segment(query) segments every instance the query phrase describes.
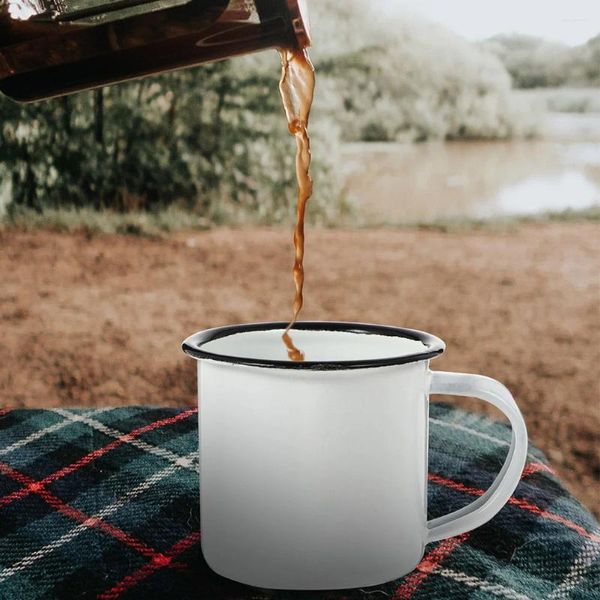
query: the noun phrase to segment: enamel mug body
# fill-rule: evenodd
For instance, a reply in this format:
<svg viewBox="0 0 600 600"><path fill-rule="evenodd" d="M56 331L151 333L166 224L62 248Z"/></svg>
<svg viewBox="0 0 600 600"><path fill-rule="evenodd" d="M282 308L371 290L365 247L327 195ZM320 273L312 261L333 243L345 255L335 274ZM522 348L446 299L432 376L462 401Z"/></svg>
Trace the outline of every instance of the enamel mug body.
<svg viewBox="0 0 600 600"><path fill-rule="evenodd" d="M293 341L316 359L299 367L261 350L267 339L279 334L282 324L273 323L223 328L190 336L183 345L186 352L198 359L198 386L200 406L200 474L202 549L208 565L222 576L258 587L280 589L332 589L366 587L395 579L413 570L422 558L426 543L469 531L491 519L506 502L517 485L526 458L527 432L521 415L509 391L497 381L481 376L430 371L428 362L445 348L435 336L410 330L344 323L299 323ZM513 437L506 463L488 492L464 509L432 521L427 520L427 464L429 395L439 393L477 397L493 404L505 413L512 425ZM392 336L403 337L403 355L391 341ZM343 355L336 363L318 357ZM353 350L352 343L365 346Z"/></svg>

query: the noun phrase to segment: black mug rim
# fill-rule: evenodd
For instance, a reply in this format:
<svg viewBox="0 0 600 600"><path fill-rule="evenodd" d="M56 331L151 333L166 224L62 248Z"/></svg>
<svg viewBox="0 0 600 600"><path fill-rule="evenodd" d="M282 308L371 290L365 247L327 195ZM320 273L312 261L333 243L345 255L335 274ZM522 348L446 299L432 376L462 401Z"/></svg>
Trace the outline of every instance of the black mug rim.
<svg viewBox="0 0 600 600"><path fill-rule="evenodd" d="M182 344L183 352L195 359L205 359L233 364L269 368L304 370L333 371L391 366L428 360L437 356L445 350L445 343L438 337L423 331L392 326L352 322L330 321L298 321L291 330L328 331L340 331L349 333L383 335L397 337L419 341L427 347L421 352L399 356L375 359L327 361L305 361L301 362L242 357L218 354L204 350L202 346L211 341L236 334L255 331L267 331L275 329L286 329L288 322L270 322L230 325L203 330L188 337Z"/></svg>

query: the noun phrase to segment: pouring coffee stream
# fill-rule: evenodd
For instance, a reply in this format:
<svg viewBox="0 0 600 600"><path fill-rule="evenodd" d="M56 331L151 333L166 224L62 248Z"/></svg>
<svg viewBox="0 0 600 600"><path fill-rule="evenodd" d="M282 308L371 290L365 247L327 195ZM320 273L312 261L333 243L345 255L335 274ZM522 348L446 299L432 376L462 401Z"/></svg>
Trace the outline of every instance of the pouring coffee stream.
<svg viewBox="0 0 600 600"><path fill-rule="evenodd" d="M293 271L295 290L292 318L282 336L291 361L304 361L304 353L293 344L290 332L298 317L303 305L304 267L304 247L305 243L304 226L307 203L311 196L313 184L310 174L311 155L309 135L307 129L314 94L315 82L314 68L307 53L306 49L298 50L281 49L282 73L279 87L288 123L289 132L295 136L297 145L296 158L296 175L298 186L297 213L294 240L295 257Z"/></svg>

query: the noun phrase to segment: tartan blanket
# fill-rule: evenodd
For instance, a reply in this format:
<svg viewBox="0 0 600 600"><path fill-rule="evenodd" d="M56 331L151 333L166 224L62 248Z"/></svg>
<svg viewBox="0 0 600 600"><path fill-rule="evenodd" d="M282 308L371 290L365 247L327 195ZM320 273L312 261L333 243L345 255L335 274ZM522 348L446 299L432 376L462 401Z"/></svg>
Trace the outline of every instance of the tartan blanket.
<svg viewBox="0 0 600 600"><path fill-rule="evenodd" d="M205 564L200 549L196 409L131 407L89 410L0 410L0 600L73 600L77 599L214 600L330 600L431 598L584 599L600 598L600 529L594 518L566 491L541 452L532 446L522 481L507 506L488 524L467 534L430 545L417 569L403 578L374 588L329 592L278 592L247 587L217 576ZM430 426L429 516L434 517L457 509L482 494L497 473L508 448L510 432L506 425L444 405L432 404Z"/></svg>

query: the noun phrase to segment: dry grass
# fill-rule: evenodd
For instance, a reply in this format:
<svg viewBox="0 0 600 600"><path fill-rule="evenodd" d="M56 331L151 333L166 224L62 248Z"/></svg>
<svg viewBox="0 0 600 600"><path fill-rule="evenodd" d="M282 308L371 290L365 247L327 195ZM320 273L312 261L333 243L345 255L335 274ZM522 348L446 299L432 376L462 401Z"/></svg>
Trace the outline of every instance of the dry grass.
<svg viewBox="0 0 600 600"><path fill-rule="evenodd" d="M57 209L45 209L41 212L24 209L15 209L4 216L0 223L0 227L7 229L15 229L23 231L31 231L39 229L65 233L110 234L124 234L154 237L170 232L185 229L191 230L208 228L210 224L208 220L191 212L176 208L171 208L156 212L138 212L120 213L106 210L102 211L85 208L61 208Z"/></svg>
<svg viewBox="0 0 600 600"><path fill-rule="evenodd" d="M218 222L178 208L172 208L157 212L139 212L121 213L88 209L46 209L41 212L24 209L18 209L0 218L0 231L18 230L23 231L45 230L61 233L82 233L88 235L119 234L148 237L164 237L172 233L182 231L193 231L209 229L217 225L234 226L247 226L256 225L255 220L247 216L244 218L235 212L219 214ZM516 228L521 224L534 223L567 222L571 223L600 221L600 207L594 207L589 209L542 213L538 215L528 216L509 216L486 220L481 220L468 218L444 219L412 223L403 226L396 223L390 223L389 228L402 229L425 229L452 232L477 230L504 231ZM360 217L348 206L340 215L340 220L344 226L358 226L362 229L373 229L375 225L359 225ZM321 223L332 227L336 221L325 219ZM375 227L389 227L384 223L378 223Z"/></svg>

